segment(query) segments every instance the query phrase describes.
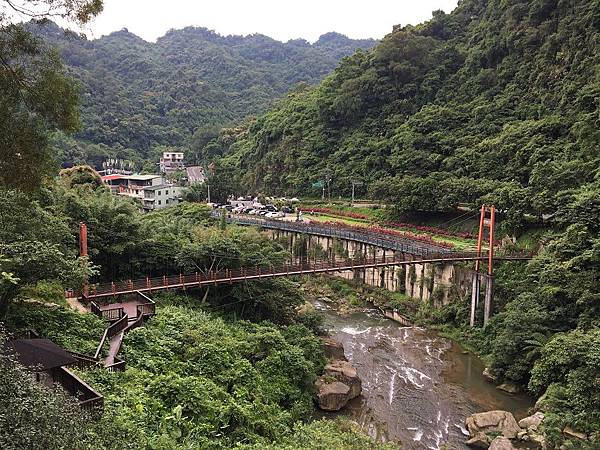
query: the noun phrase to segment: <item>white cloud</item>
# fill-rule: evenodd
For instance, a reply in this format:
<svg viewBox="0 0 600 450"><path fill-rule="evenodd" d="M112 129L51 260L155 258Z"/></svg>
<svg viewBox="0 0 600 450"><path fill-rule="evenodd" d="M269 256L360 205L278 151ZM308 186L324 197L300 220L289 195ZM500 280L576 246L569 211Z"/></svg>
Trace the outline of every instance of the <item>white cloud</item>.
<svg viewBox="0 0 600 450"><path fill-rule="evenodd" d="M188 0L105 0L104 12L83 30L90 36L96 38L124 28L147 40L154 41L170 29L178 29L187 26L199 26L212 29L221 34L245 34L260 33L284 41L295 38L303 38L313 42L322 34L331 31L336 31L354 38L381 38L391 31L393 24L416 24L430 18L433 10L441 9L449 13L456 5L457 0L301 0L293 2L282 0L218 0L214 1Z"/></svg>

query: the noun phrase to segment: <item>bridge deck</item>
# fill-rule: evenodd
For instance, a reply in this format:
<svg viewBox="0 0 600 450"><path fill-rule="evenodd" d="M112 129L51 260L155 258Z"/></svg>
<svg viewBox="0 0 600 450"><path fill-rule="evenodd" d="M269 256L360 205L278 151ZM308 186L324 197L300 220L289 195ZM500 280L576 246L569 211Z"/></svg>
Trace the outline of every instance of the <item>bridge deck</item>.
<svg viewBox="0 0 600 450"><path fill-rule="evenodd" d="M88 298L92 299L129 294L136 292L148 292L171 289L182 289L263 279L292 276L307 274L315 274L383 267L408 265L419 263L435 263L485 260L488 256L479 256L472 252L454 253L432 254L428 256L420 256L400 254L382 257L375 257L368 259L339 259L310 261L304 261L300 263L284 263L277 266L230 269L200 273L182 274L98 284L90 287ZM527 254L495 255L496 260L524 260L531 259L531 255Z"/></svg>
<svg viewBox="0 0 600 450"><path fill-rule="evenodd" d="M342 227L334 227L329 225L309 224L302 222L294 222L256 218L252 218L245 216L232 215L227 218L227 222L240 225L253 226L257 226L263 228L328 237L337 238L354 241L377 246L383 248L411 254L424 256L433 252L442 253L450 253L453 251L446 247L430 242L424 242L396 235L391 235L371 230L365 227L364 231L359 231Z"/></svg>

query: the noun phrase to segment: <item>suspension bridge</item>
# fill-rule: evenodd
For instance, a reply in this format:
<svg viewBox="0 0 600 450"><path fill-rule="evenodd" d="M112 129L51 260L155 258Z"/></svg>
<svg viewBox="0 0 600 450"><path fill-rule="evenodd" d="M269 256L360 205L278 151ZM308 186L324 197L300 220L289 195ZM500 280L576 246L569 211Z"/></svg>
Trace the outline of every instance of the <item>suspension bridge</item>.
<svg viewBox="0 0 600 450"><path fill-rule="evenodd" d="M267 267L244 267L236 269L225 269L217 271L198 272L185 274L167 275L160 277L149 277L131 280L101 283L89 286L88 293L83 296L89 300L120 296L138 292L149 293L165 290L188 289L258 280L313 274L324 274L361 269L429 263L458 262L468 262L486 260L487 256L478 255L477 252L453 252L433 253L423 255L397 254L386 256L375 256L371 258L340 258L307 260L297 263L287 262ZM531 255L527 253L513 253L495 256L495 260L526 260L531 259Z"/></svg>
<svg viewBox="0 0 600 450"><path fill-rule="evenodd" d="M242 267L174 274L170 273L159 276L97 283L85 286L82 293L72 295L86 301L94 301L101 302L123 296L145 294L167 290L182 290L268 279L313 274L332 274L344 272L395 266L399 267L420 264L475 262L473 281L474 292L472 300L473 311L479 296L479 279L487 276L490 292L486 292L486 322L489 315L489 306L492 300L492 268L494 261L501 260L524 261L532 258L532 253L515 250L496 253L493 245L488 245L487 256L483 254L483 229L486 222L490 229L489 238L493 243L493 217L488 220L483 219L486 209L482 208L479 238L475 251L456 251L437 244L435 241L421 241L402 234L391 235L376 229L365 228L360 230L321 224L262 219L239 216L229 216L226 221L236 224L338 239L357 242L391 251L382 255L355 254L351 257L341 257L331 254L327 259L320 259L305 257L266 266ZM80 229L80 255L87 255L87 227L82 223ZM488 262L488 275L480 274L479 269L482 262Z"/></svg>

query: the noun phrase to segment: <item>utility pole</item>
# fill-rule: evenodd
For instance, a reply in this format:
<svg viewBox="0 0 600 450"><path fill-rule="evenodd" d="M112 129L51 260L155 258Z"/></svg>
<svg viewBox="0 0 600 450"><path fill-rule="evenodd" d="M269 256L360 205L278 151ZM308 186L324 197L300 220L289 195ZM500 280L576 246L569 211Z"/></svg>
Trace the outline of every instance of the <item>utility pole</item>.
<svg viewBox="0 0 600 450"><path fill-rule="evenodd" d="M87 261L88 253L88 240L87 225L83 222L79 222L79 241L80 247L79 251L83 266L84 270L83 289L83 293L84 297L87 297L89 293L88 274L88 265Z"/></svg>
<svg viewBox="0 0 600 450"><path fill-rule="evenodd" d="M325 173L325 180L327 184L328 198L329 203L331 199L330 183L332 178L332 176L330 170Z"/></svg>
<svg viewBox="0 0 600 450"><path fill-rule="evenodd" d="M207 184L207 199L208 203L211 203L210 194L210 186L211 185Z"/></svg>
<svg viewBox="0 0 600 450"><path fill-rule="evenodd" d="M351 206L354 206L355 192L355 186L359 186L363 185L363 182L353 180L352 183L352 195Z"/></svg>

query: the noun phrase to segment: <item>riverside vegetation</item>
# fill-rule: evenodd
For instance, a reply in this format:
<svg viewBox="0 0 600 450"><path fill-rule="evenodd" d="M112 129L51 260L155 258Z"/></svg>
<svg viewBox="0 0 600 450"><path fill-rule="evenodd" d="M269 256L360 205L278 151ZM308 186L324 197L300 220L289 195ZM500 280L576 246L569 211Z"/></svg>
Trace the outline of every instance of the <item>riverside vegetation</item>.
<svg viewBox="0 0 600 450"><path fill-rule="evenodd" d="M600 437L600 390L597 385L600 313L599 258L600 181L599 121L600 113L600 3L596 0L483 1L463 0L452 13L435 12L432 20L417 26L397 27L372 51L360 51L345 60L318 86L289 94L255 122L232 144L221 140L221 157L216 160L216 167L239 185L270 192L321 194L312 184L330 176L333 195L349 195L353 178L366 181L369 196L390 203L388 221L452 212L459 203L476 208L483 203L494 204L500 209L500 236L509 235L524 241L535 235L539 254L524 270L517 264L505 264L499 269L494 319L484 331L467 331L467 305L464 301L432 313L434 320L459 328L491 363L491 369L500 380L518 383L535 395L545 394L548 412L543 425L552 443L558 445L566 438L561 432L567 425L582 430L591 441L571 443L578 447L597 448Z"/></svg>
<svg viewBox="0 0 600 450"><path fill-rule="evenodd" d="M308 421L313 411L314 382L326 362L314 317L296 312L306 299L292 282L282 279L215 288L187 295L157 294L158 312L146 325L127 334L122 352L128 363L126 372L110 372L100 369L80 371L80 376L105 395L105 411L100 421L86 421L73 400L35 384L14 359L2 353L0 361L7 374L0 390L1 420L0 445L6 449L32 445L37 448L200 448L204 449L237 448L356 448L388 448L373 443L346 421ZM67 349L92 354L105 325L96 316L74 312L64 303L63 287L83 278L81 259L75 254L77 225L81 219L90 225L90 255L93 262L102 262L102 267L92 264L87 273L96 280L149 268L177 270L239 267L250 264L268 267L286 254L278 244L255 230L232 227L223 228L211 222L209 208L185 203L152 215L141 215L129 201L116 198L84 170L66 172L60 180L48 184L32 198L15 191L2 190L0 213L4 227L0 233L2 314L3 329L13 332L32 328ZM31 421L30 416L43 416L44 421Z"/></svg>

